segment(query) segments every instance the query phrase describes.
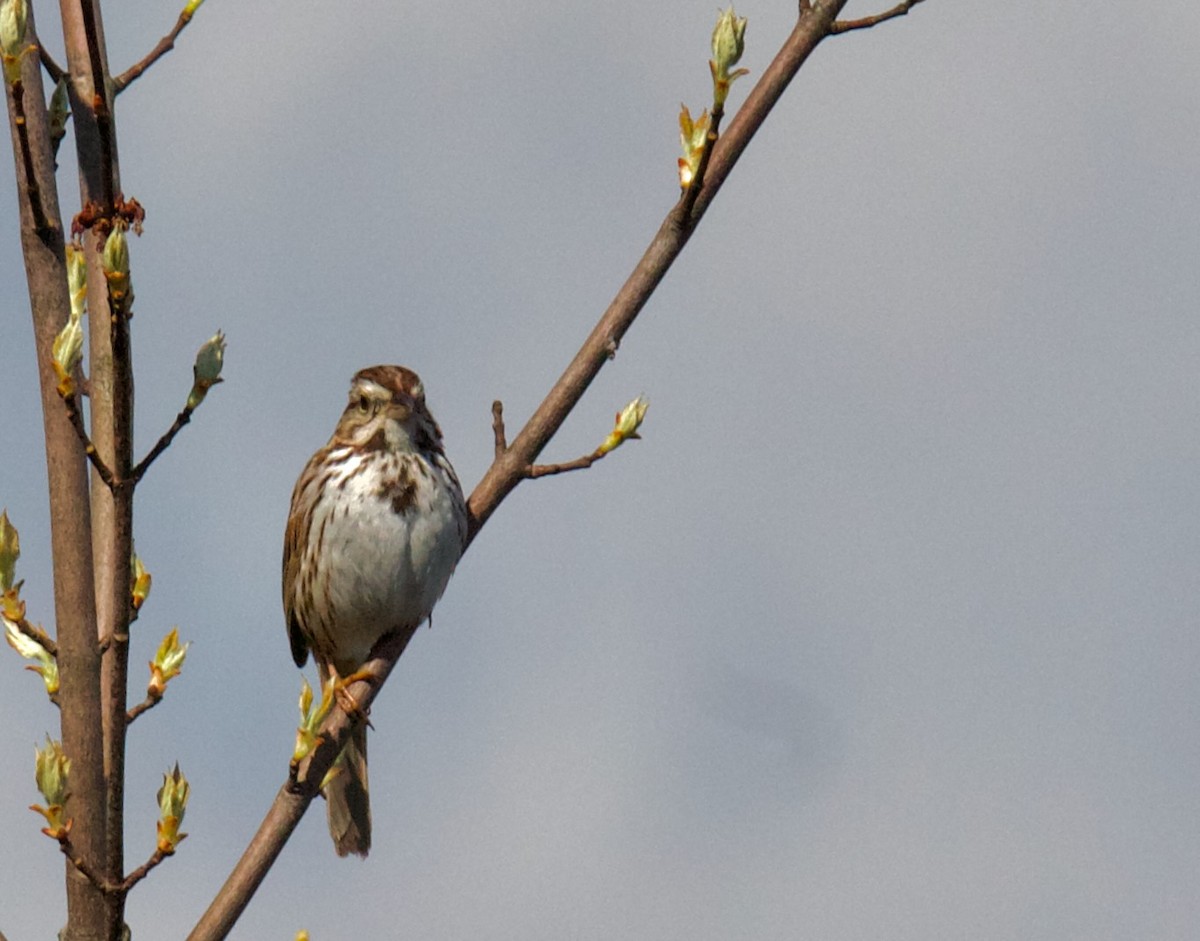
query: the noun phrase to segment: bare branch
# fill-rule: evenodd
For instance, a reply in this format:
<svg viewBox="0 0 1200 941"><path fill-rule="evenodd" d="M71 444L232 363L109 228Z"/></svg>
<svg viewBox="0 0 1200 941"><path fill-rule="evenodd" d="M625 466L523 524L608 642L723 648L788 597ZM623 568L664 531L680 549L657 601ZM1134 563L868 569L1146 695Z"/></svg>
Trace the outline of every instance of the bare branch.
<svg viewBox="0 0 1200 941"><path fill-rule="evenodd" d="M170 445L175 437L183 427L189 423L194 410L192 406L187 405L179 412L170 428L163 434L153 447L131 472L131 480L135 484L140 481L149 467Z"/></svg>
<svg viewBox="0 0 1200 941"><path fill-rule="evenodd" d="M703 181L693 183L670 211L635 268L558 381L510 446L496 458L467 501L470 515L468 545L506 496L527 476L527 471L615 350L649 298L685 246L731 169L812 51L827 35L847 0L836 0L819 8L802 9L795 28L734 117L725 133L710 145Z"/></svg>
<svg viewBox="0 0 1200 941"><path fill-rule="evenodd" d="M835 21L829 32L834 35L856 30L870 28L878 24L894 18L907 15L910 9L924 0L905 0L892 8L879 14L854 20L842 21Z"/></svg>
<svg viewBox="0 0 1200 941"><path fill-rule="evenodd" d="M147 861L127 875L117 889L121 893L126 894L152 870L169 856L174 854L158 848Z"/></svg>
<svg viewBox="0 0 1200 941"><path fill-rule="evenodd" d="M93 222L81 236L89 271L87 290L90 377L90 437L118 485L111 489L92 487L91 513L95 616L89 635L93 651L99 637L106 646L96 672L100 699L91 713L81 717L92 740L100 739L103 775L94 797L88 794L88 823L101 831L101 846L77 847L79 854L113 885L123 880L125 761L132 541L133 486L122 486L130 477L133 426L133 383L128 319L110 305L109 284L101 259L105 238L114 218L129 207L121 196L111 85L100 0L74 0L60 5L68 69L81 204ZM124 894L105 894L97 901L80 880L68 879L69 939L116 936L124 919ZM82 796L82 788L72 787L72 801Z"/></svg>
<svg viewBox="0 0 1200 941"><path fill-rule="evenodd" d="M598 450L569 462L555 464L537 465L532 465L525 469L525 477L532 479L588 468L607 455Z"/></svg>
<svg viewBox="0 0 1200 941"><path fill-rule="evenodd" d="M67 76L66 70L61 67L53 58L39 41L38 46L39 57L43 67L46 71L53 83L56 84Z"/></svg>
<svg viewBox="0 0 1200 941"><path fill-rule="evenodd" d="M64 830L57 836L60 849L69 862L98 890L106 895L115 895L120 893L120 887L103 879L89 864L76 853L70 842L69 833Z"/></svg>
<svg viewBox="0 0 1200 941"><path fill-rule="evenodd" d="M114 491L122 482L116 480L111 470L100 456L95 446L91 440L83 423L82 416L78 408L77 398L73 393L63 397L69 420L84 448L84 453L102 481L110 491Z"/></svg>
<svg viewBox="0 0 1200 941"><path fill-rule="evenodd" d="M130 724L141 715L158 704L162 699L162 695L156 696L148 693L145 699L130 709L127 714L126 725Z"/></svg>
<svg viewBox="0 0 1200 941"><path fill-rule="evenodd" d="M148 55L113 80L114 94L118 94L139 77L152 65L159 59L174 48L175 41L183 30L191 21L193 14L190 9L185 8L181 13L174 26L168 34L164 36Z"/></svg>

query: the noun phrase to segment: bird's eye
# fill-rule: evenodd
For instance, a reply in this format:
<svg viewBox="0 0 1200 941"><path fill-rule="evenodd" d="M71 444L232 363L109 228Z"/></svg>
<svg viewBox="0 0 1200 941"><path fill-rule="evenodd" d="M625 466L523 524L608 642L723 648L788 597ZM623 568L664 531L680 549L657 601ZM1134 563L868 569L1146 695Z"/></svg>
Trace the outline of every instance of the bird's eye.
<svg viewBox="0 0 1200 941"><path fill-rule="evenodd" d="M357 406L360 412L367 415L371 409L371 403L368 397L365 395L360 395L357 401Z"/></svg>

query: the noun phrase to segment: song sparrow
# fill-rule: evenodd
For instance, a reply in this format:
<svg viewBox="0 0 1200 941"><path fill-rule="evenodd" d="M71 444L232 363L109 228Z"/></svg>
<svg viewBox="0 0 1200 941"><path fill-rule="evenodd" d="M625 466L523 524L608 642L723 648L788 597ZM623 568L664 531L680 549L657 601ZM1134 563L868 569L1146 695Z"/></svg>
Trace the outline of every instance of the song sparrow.
<svg viewBox="0 0 1200 941"><path fill-rule="evenodd" d="M283 601L292 654L298 666L303 666L311 649L319 670L322 689L345 680L365 663L374 644L389 633L415 630L428 616L443 592L461 554L467 527L466 507L458 479L443 450L441 431L426 407L419 376L404 367L383 365L362 369L353 378L348 403L328 444L314 454L296 482L286 529L283 559ZM365 722L359 722L341 756L341 769L325 785L329 825L337 853L367 855L370 839Z"/></svg>

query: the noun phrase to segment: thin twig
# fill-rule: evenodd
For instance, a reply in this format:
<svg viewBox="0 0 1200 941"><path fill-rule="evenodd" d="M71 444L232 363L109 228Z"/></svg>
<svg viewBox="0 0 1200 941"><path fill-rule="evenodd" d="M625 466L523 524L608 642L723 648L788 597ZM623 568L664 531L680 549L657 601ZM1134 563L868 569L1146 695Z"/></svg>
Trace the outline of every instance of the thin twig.
<svg viewBox="0 0 1200 941"><path fill-rule="evenodd" d="M157 696L148 693L145 699L140 703L131 708L127 713L126 724L130 724L139 716L155 706L164 698L161 695Z"/></svg>
<svg viewBox="0 0 1200 941"><path fill-rule="evenodd" d="M139 482L149 467L167 448L182 428L189 423L194 410L192 406L186 404L176 417L173 423L148 453L136 466L131 473L131 478L134 484Z"/></svg>
<svg viewBox="0 0 1200 941"><path fill-rule="evenodd" d="M74 393L62 397L71 423L84 447L84 452L104 484L113 492L123 483L116 480L112 472L98 452L94 444L91 440L84 426L82 416L79 411L76 397Z"/></svg>
<svg viewBox="0 0 1200 941"><path fill-rule="evenodd" d="M494 456L498 461L507 449L507 441L503 413L503 403L499 400L494 400L492 407L494 442Z"/></svg>
<svg viewBox="0 0 1200 941"><path fill-rule="evenodd" d="M602 452L598 450L569 462L553 464L531 465L526 468L525 477L532 479L588 468L611 452Z"/></svg>
<svg viewBox="0 0 1200 941"><path fill-rule="evenodd" d="M73 866L98 889L107 895L125 895L167 857L174 854L157 848L147 861L131 872L118 884L111 883L102 878L89 864L76 855L70 842L69 833L63 831L57 837L60 849Z"/></svg>
<svg viewBox="0 0 1200 941"><path fill-rule="evenodd" d="M67 74L66 70L61 67L53 58L39 41L38 46L39 57L42 65L53 82L56 86Z"/></svg>
<svg viewBox="0 0 1200 941"><path fill-rule="evenodd" d="M185 8L169 33L161 39L148 55L113 80L114 94L118 94L139 77L152 65L165 54L173 49L175 41L183 30L191 21L193 14Z"/></svg>
<svg viewBox="0 0 1200 941"><path fill-rule="evenodd" d="M127 893L139 882L147 876L151 870L157 866L165 859L174 853L167 852L159 848L151 856L147 861L127 875L118 888L120 892Z"/></svg>
<svg viewBox="0 0 1200 941"><path fill-rule="evenodd" d="M70 841L69 834L64 831L57 836L60 849L70 863L98 889L106 895L120 894L121 887L107 881L89 864L75 853Z"/></svg>
<svg viewBox="0 0 1200 941"><path fill-rule="evenodd" d="M835 35L855 30L870 28L878 24L894 18L907 15L910 9L924 0L905 0L894 7L882 13L854 20L840 21L834 21L829 33Z"/></svg>

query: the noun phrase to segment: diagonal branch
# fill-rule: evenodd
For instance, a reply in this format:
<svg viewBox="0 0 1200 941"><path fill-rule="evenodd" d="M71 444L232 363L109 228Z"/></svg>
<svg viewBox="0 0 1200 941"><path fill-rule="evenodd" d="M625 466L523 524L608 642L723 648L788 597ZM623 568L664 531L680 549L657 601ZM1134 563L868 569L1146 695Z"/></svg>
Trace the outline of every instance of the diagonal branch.
<svg viewBox="0 0 1200 941"><path fill-rule="evenodd" d="M529 468L609 359L655 289L676 260L740 156L809 55L827 35L847 0L835 0L822 6L802 9L796 26L722 136L712 145L703 180L693 184L668 214L638 264L563 374L511 445L498 455L469 498L469 544L499 505L526 476Z"/></svg>
<svg viewBox="0 0 1200 941"><path fill-rule="evenodd" d="M175 41L186 26L191 22L194 11L193 5L189 3L180 14L174 26L144 58L113 79L114 94L118 94L139 77L152 65L159 59L174 48Z"/></svg>
<svg viewBox="0 0 1200 941"><path fill-rule="evenodd" d="M63 397L69 420L84 448L84 452L101 480L110 491L114 491L122 482L116 480L112 472L98 452L94 444L91 440L83 423L76 396L72 393Z"/></svg>
<svg viewBox="0 0 1200 941"><path fill-rule="evenodd" d="M157 705L162 699L161 695L158 696L148 693L145 699L131 708L127 711L126 724L127 726L142 714Z"/></svg>
<svg viewBox="0 0 1200 941"><path fill-rule="evenodd" d="M523 476L530 479L554 475L571 471L589 468L608 453L598 449L593 452L569 462L541 465L530 465L525 468ZM495 400L492 407L495 448L495 459L499 460L508 448L506 437L502 401Z"/></svg>
<svg viewBox="0 0 1200 941"><path fill-rule="evenodd" d="M904 0L894 7L881 13L855 20L835 21L830 29L830 33L835 35L851 31L869 28L891 19L907 15L910 9L924 0Z"/></svg>
<svg viewBox="0 0 1200 941"><path fill-rule="evenodd" d="M121 893L126 894L139 882L143 879L157 866L165 859L174 853L165 851L161 848L157 848L148 860L136 869L129 873L117 888Z"/></svg>
<svg viewBox="0 0 1200 941"><path fill-rule="evenodd" d="M140 481L150 466L167 448L182 428L190 422L195 407L186 404L183 409L179 412L169 429L165 432L142 460L136 466L132 471L130 476L134 484Z"/></svg>
<svg viewBox="0 0 1200 941"><path fill-rule="evenodd" d="M84 859L76 853L69 838L69 833L65 830L57 835L60 849L66 858L73 866L81 874L97 889L106 896L119 894L120 890L118 886L107 881Z"/></svg>
<svg viewBox="0 0 1200 941"><path fill-rule="evenodd" d="M52 81L56 86L67 75L66 70L61 67L53 58L43 45L39 41L38 48L38 52L41 63Z"/></svg>

